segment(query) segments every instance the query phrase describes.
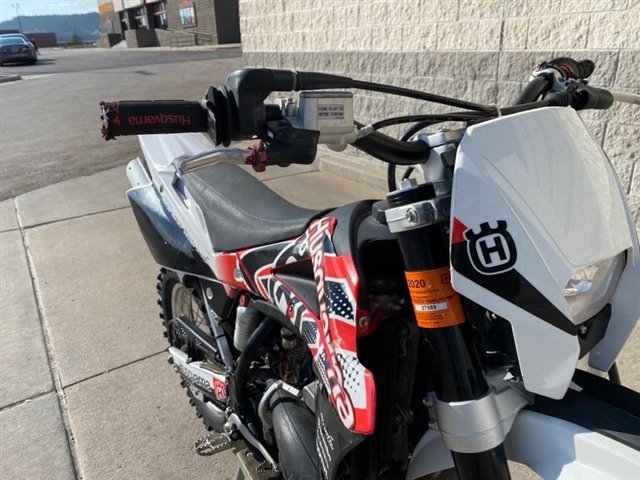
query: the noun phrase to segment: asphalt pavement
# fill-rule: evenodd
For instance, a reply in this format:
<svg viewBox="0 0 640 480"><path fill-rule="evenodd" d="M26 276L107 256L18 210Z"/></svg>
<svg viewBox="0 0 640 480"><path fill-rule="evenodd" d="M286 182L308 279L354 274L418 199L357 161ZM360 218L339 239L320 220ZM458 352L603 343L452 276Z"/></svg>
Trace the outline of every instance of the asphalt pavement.
<svg viewBox="0 0 640 480"><path fill-rule="evenodd" d="M229 73L244 66L237 47L211 50L186 51L81 50L64 50L44 49L40 64L33 66L7 66L0 68L0 74L20 73L22 80L0 84L0 201L39 188L71 178L90 174L122 164L137 154L138 145L136 137L127 137L105 143L100 136L99 104L101 100L180 99L197 100L203 97L209 86L221 84Z"/></svg>
<svg viewBox="0 0 640 480"><path fill-rule="evenodd" d="M240 46L233 47L185 49L109 49L87 48L78 49L46 48L40 49L40 55L35 65L11 64L0 66L0 75L21 75L26 76L47 74L70 73L76 73L91 70L106 70L130 67L143 67L149 65L156 65L180 63L193 61L214 60L229 58L237 58L241 56Z"/></svg>

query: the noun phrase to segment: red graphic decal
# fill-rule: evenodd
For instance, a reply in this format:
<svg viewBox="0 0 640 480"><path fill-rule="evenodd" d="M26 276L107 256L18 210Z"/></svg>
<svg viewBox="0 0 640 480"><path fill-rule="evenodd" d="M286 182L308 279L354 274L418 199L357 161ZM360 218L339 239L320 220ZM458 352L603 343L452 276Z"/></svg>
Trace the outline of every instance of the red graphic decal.
<svg viewBox="0 0 640 480"><path fill-rule="evenodd" d="M262 280L267 279L273 274L273 270L271 264L268 264L257 270L254 274L254 282L256 285L260 294L264 298L269 298L269 293L265 287Z"/></svg>
<svg viewBox="0 0 640 480"><path fill-rule="evenodd" d="M312 222L303 236L298 238L230 253L215 253L213 261L214 273L219 280L244 292L250 291L268 300L289 318L293 326L304 338L314 359L319 379L327 390L333 407L345 426L356 433L371 434L375 427L376 395L375 382L372 374L359 362L357 354L358 319L369 314L357 306L359 283L358 273L352 257L348 255L336 256L332 238L336 223L336 218L323 218ZM280 269L310 259L312 263L318 301L318 316L287 282L278 275Z"/></svg>
<svg viewBox="0 0 640 480"><path fill-rule="evenodd" d="M346 255L338 256L331 254L325 254L324 258L325 262L326 274L329 277L341 278L347 281L349 289L353 292L357 292L359 281L357 270L351 256Z"/></svg>
<svg viewBox="0 0 640 480"><path fill-rule="evenodd" d="M351 256L336 256L333 250L333 245L324 243L332 236L335 225L335 218L325 218L312 222L307 231L307 243L312 262L319 304L319 314L316 320L319 332L319 343L316 361L320 369L324 370L321 377L330 394L330 399L344 426L359 433L368 434L373 432L375 425L375 384L372 374L357 361L356 329L356 302L358 287L357 271ZM343 368L347 368L350 380L358 376L363 382L345 383Z"/></svg>
<svg viewBox="0 0 640 480"><path fill-rule="evenodd" d="M236 278L236 271L240 271L241 266L238 260L238 254L234 253L215 253L213 259L213 271L217 279L231 286L244 290L252 290L248 284L244 280Z"/></svg>
<svg viewBox="0 0 640 480"><path fill-rule="evenodd" d="M329 392L336 410L344 425L348 428L353 428L355 421L353 407L349 398L343 388L343 376L333 345L325 291L325 275L323 262L325 233L332 233L335 222L334 218L324 218L312 223L307 231L309 253L312 259L314 274L319 302L318 328L321 333L320 338L320 346L324 351L326 358L325 371L329 385Z"/></svg>
<svg viewBox="0 0 640 480"><path fill-rule="evenodd" d="M215 378L212 378L212 389L215 397L219 400L225 400L227 397L227 391L226 386L224 382Z"/></svg>
<svg viewBox="0 0 640 480"><path fill-rule="evenodd" d="M234 271L237 267L237 258L235 254L219 253L221 254L215 254L213 260L213 269L216 277L223 282L235 285L236 283L234 276Z"/></svg>
<svg viewBox="0 0 640 480"><path fill-rule="evenodd" d="M464 236L464 232L469 228L466 226L456 218L454 216L453 222L453 226L451 234L451 244L455 244L464 242L465 240Z"/></svg>

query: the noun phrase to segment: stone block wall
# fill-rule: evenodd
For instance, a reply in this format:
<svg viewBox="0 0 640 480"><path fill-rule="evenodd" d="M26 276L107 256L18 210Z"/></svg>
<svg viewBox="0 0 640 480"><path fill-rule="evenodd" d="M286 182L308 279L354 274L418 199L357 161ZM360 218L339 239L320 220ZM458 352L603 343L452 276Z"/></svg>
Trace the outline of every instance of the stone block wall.
<svg viewBox="0 0 640 480"><path fill-rule="evenodd" d="M578 59L591 58L598 64L590 84L614 90L640 93L640 0L240 0L240 19L244 58L247 65L322 71L414 88L473 101L508 105L516 98L534 65L554 57L568 55ZM585 112L580 115L608 154L629 197L635 217L636 226L640 228L640 106L620 105L604 112ZM373 93L358 93L355 100L356 119L367 121L401 114L443 111L440 107ZM341 160L343 169L372 172L371 178L381 178L384 170L379 162L367 159L351 148L346 152L356 156Z"/></svg>

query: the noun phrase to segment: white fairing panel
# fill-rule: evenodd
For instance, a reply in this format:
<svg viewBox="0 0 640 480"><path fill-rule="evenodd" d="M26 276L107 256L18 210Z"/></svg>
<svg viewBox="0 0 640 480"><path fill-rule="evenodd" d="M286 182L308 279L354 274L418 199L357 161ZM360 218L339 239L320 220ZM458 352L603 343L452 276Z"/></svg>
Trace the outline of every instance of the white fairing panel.
<svg viewBox="0 0 640 480"><path fill-rule="evenodd" d="M172 161L176 158L182 156L192 156L211 149L215 148L215 146L208 136L202 133L184 133L182 134L175 134L143 135L139 136L140 143L144 153L147 163L153 164L158 169L170 166Z"/></svg>
<svg viewBox="0 0 640 480"><path fill-rule="evenodd" d="M178 223L182 227L190 241L198 251L205 261L211 262L213 254L212 243L209 236L204 217L199 207L190 197L183 187L181 182L176 181L176 170L172 163L174 159L181 157L190 157L216 148L209 137L201 133L183 133L181 134L147 135L139 136L140 143L155 186L163 194L162 198Z"/></svg>
<svg viewBox="0 0 640 480"><path fill-rule="evenodd" d="M612 309L612 316L604 337L589 354L589 366L606 372L610 368L633 330L640 317L640 248L631 211L626 207L627 221L632 234L633 248L627 251L627 263L611 301ZM621 196L625 195L620 185Z"/></svg>
<svg viewBox="0 0 640 480"><path fill-rule="evenodd" d="M545 108L499 118L469 128L459 147L454 177L452 209L452 281L456 291L511 322L525 387L531 392L558 399L564 395L576 366L580 350L574 319L562 291L575 271L628 250L629 259L618 288L623 290L630 270L638 271L636 235L615 174L605 155L590 135L574 110L569 108ZM605 354L612 362L640 315L637 297L626 300L625 314L632 318L621 318L614 313L609 323L616 332Z"/></svg>

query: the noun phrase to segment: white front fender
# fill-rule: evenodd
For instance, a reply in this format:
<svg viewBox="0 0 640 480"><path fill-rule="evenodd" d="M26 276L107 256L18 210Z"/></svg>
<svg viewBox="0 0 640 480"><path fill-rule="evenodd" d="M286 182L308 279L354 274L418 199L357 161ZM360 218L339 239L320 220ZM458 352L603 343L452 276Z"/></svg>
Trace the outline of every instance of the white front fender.
<svg viewBox="0 0 640 480"><path fill-rule="evenodd" d="M522 410L518 415L511 431L504 442L508 460L524 464L546 479L620 479L635 478L640 470L640 452L617 441L564 420L527 410ZM426 475L454 467L450 451L446 448L439 432L431 430L423 435L415 450L406 476L406 480L414 480Z"/></svg>

